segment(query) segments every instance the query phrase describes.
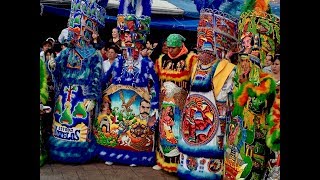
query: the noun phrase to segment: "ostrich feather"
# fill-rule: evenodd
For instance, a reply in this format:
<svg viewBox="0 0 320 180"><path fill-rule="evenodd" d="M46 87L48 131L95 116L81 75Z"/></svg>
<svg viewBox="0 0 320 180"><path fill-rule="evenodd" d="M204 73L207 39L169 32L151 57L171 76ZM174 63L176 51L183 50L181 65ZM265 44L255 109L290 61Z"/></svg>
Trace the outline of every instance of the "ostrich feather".
<svg viewBox="0 0 320 180"><path fill-rule="evenodd" d="M201 9L206 8L215 9L219 9L220 6L223 2L223 0L194 0L194 2L198 11L200 12Z"/></svg>
<svg viewBox="0 0 320 180"><path fill-rule="evenodd" d="M271 0L245 0L245 2L243 6L242 7L242 12L252 11L252 10L265 12L270 11L271 7L270 9L269 1Z"/></svg>
<svg viewBox="0 0 320 180"><path fill-rule="evenodd" d="M256 0L255 7L254 5L254 10L259 11L265 12L267 11L269 7L268 6L269 0Z"/></svg>
<svg viewBox="0 0 320 180"><path fill-rule="evenodd" d="M250 11L254 9L254 7L256 0L245 0L244 4L242 6L242 13L245 12Z"/></svg>
<svg viewBox="0 0 320 180"><path fill-rule="evenodd" d="M130 14L136 14L137 17L139 17L143 15L146 16L150 16L151 14L151 10L152 0L120 0L120 2L118 10L118 14L125 14L123 15Z"/></svg>
<svg viewBox="0 0 320 180"><path fill-rule="evenodd" d="M108 0L97 0L97 2L96 0L97 4L105 8L106 6L107 8Z"/></svg>

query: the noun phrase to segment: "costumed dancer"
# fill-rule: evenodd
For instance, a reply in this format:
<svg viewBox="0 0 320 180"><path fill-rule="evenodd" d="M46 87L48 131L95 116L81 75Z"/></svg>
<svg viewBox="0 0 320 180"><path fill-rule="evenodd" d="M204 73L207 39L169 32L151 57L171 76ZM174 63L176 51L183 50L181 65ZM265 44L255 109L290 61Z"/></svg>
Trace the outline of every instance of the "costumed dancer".
<svg viewBox="0 0 320 180"><path fill-rule="evenodd" d="M100 112L94 124L94 134L98 145L97 148L100 158L108 165L115 163L127 164L131 166L151 166L155 164L155 131L157 126L159 103L159 82L158 77L154 70L154 65L152 61L141 57L140 53L142 45L146 42L146 36L149 32L150 17L151 11L151 2L148 0L139 0L137 1L121 1L117 18L117 22L120 33L122 55L112 63L111 67L106 73L103 80L103 101Z"/></svg>
<svg viewBox="0 0 320 180"><path fill-rule="evenodd" d="M270 157L267 163L267 169L265 177L265 179L272 180L279 180L280 178L280 74L277 80L274 76L276 83L276 97L274 103L268 116L267 115L268 130L266 138L266 142L268 147L270 148L271 152L269 156ZM275 63L280 63L280 54L276 54L275 59L272 66L276 66Z"/></svg>
<svg viewBox="0 0 320 180"><path fill-rule="evenodd" d="M220 11L205 8L200 11L200 19L197 31L197 42L198 60L194 70L191 76L191 88L183 108L182 117L180 124L180 133L178 141L178 148L180 152L180 162L178 168L178 176L182 179L222 179L223 171L224 142L226 122L230 117L230 105L232 105L232 97L233 77L235 73L235 65L231 63L227 60L222 58L223 51L229 51L230 45L237 42L237 19Z"/></svg>
<svg viewBox="0 0 320 180"><path fill-rule="evenodd" d="M98 25L104 26L105 13L105 9L97 4L95 1L83 0L72 0L70 16L68 22L68 48L62 51L60 55L55 59L50 60L49 64L54 76L56 97L53 112L53 116L52 135L49 139L50 147L50 158L54 161L65 163L84 163L92 159L95 155L95 142L92 133L92 122L95 116L95 105L101 97L102 63L102 58L100 54L90 43L93 33L97 33Z"/></svg>
<svg viewBox="0 0 320 180"><path fill-rule="evenodd" d="M45 61L40 59L40 166L43 166L46 160L48 155L46 150L44 141L43 132L43 121L42 123L44 113L49 113L51 110L52 109L48 106L43 106L46 104L49 97L48 87L47 80L48 75L47 73Z"/></svg>
<svg viewBox="0 0 320 180"><path fill-rule="evenodd" d="M265 65L266 57L269 54L273 56L279 51L280 45L280 18L272 14L270 5L269 4L269 0L248 0L243 6L242 12L240 18L238 25L238 29L243 33L239 33L239 37L241 44L241 48L240 53L252 54L256 56L253 52L254 50L258 50L258 57L261 61L261 65Z"/></svg>
<svg viewBox="0 0 320 180"><path fill-rule="evenodd" d="M259 57L246 53L240 53L240 59L234 80L234 109L232 113L232 119L227 124L225 152L225 162L224 179L262 179L265 173L267 166L268 156L270 151L266 143L267 130L269 129L266 116L270 113L270 110L275 99L276 89L276 84L271 75L261 71L261 63ZM251 7L242 13L238 24L239 32L239 37L243 37L243 35L252 35L251 38L254 38L254 46L259 49L261 59L265 58L265 54L277 51L280 45L280 31L279 20L277 17L267 13L266 12L270 6L264 1L257 0L253 3L248 1L251 5L246 4L245 7Z"/></svg>
<svg viewBox="0 0 320 180"><path fill-rule="evenodd" d="M162 54L156 61L155 68L160 80L160 87L161 91L160 96L160 101L161 113L159 123L159 135L156 152L157 164L152 169L158 170L162 169L169 172L177 172L177 168L179 161L180 154L177 145L180 133L179 131L180 127L181 113L186 100L187 95L190 88L190 79L192 70L197 60L196 54L192 52L189 53L184 44L185 38L179 34L170 34L166 40L168 50L168 54Z"/></svg>

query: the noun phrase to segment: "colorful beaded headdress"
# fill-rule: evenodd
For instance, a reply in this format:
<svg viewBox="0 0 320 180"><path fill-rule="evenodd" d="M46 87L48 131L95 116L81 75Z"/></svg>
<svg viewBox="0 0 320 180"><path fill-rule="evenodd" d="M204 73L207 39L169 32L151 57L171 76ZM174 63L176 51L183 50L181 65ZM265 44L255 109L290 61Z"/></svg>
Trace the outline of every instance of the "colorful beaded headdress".
<svg viewBox="0 0 320 180"><path fill-rule="evenodd" d="M70 15L68 21L68 31L69 29L68 38L68 42L75 46L78 50L80 55L84 57L88 56L88 52L80 50L85 46L89 45L92 38L92 33L98 33L98 26L104 27L105 23L105 19L106 13L105 9L96 3L96 0L71 0L71 10Z"/></svg>
<svg viewBox="0 0 320 180"><path fill-rule="evenodd" d="M244 37L248 36L252 38L252 48L259 49L261 64L265 63L266 56L269 52L273 55L279 51L280 45L280 18L272 14L266 12L270 11L269 0L265 1L266 0L249 0L244 6L243 12L240 16L238 25L239 33L239 40L241 41Z"/></svg>
<svg viewBox="0 0 320 180"><path fill-rule="evenodd" d="M146 42L147 35L150 33L150 27L151 17L150 19L151 11L151 0L121 0L120 3L117 18L117 26L120 31L121 49L127 49L128 56L132 56L131 52L133 52L132 49L141 50L141 48Z"/></svg>
<svg viewBox="0 0 320 180"><path fill-rule="evenodd" d="M214 10L209 8L203 8L200 12L200 18L197 30L197 50L201 50L203 45L208 43L212 44L213 49L215 53L218 58L223 58L223 52L225 53L233 47L237 45L237 19L228 14L227 14L215 9Z"/></svg>

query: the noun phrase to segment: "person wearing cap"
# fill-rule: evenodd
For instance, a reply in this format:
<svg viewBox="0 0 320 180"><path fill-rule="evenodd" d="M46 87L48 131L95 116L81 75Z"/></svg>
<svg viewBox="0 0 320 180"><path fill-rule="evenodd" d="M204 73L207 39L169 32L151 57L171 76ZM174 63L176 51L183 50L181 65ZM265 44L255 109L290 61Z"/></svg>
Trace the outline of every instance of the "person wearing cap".
<svg viewBox="0 0 320 180"><path fill-rule="evenodd" d="M276 88L276 83L270 74L261 71L260 59L250 54L244 53L239 53L239 61L234 79L234 88L233 92L234 106L232 113L232 117L227 126L229 129L226 134L225 157L224 156L225 168L224 176L228 179L234 179L239 178L252 179L255 177L261 180L266 169L267 153L270 151L266 144L266 137L268 126L266 116L269 113L275 98ZM242 164L248 164L245 166Z"/></svg>
<svg viewBox="0 0 320 180"><path fill-rule="evenodd" d="M45 61L45 53L48 49L52 49L52 43L51 42L46 40L46 42L45 40L42 44L42 50L40 52L40 59L44 61Z"/></svg>
<svg viewBox="0 0 320 180"><path fill-rule="evenodd" d="M226 127L226 122L230 115L229 110L232 103L230 102L232 94L233 80L235 72L235 65L224 59L219 59L214 51L212 42L204 42L202 47L198 47L198 60L194 70L191 76L191 85L189 93L183 109L181 120L181 133L178 140L178 148L180 152L180 162L178 166L178 177L181 179L222 179L222 175L224 151L224 139ZM189 162L194 162L198 165L193 165Z"/></svg>
<svg viewBox="0 0 320 180"><path fill-rule="evenodd" d="M185 38L179 34L170 34L166 40L168 50L168 54L161 54L160 56L156 61L155 68L160 80L160 87L161 91L160 96L160 106L161 110L159 124L159 137L157 141L158 145L157 144L156 154L157 164L152 169L158 170L162 169L169 172L176 172L179 163L180 155L177 146L181 121L180 123L182 109L190 87L190 81L192 69L194 66L197 60L196 54L188 51L184 44Z"/></svg>
<svg viewBox="0 0 320 180"><path fill-rule="evenodd" d="M55 42L56 42L54 38L50 37L45 40L48 41L51 43L52 47L53 48L54 48Z"/></svg>

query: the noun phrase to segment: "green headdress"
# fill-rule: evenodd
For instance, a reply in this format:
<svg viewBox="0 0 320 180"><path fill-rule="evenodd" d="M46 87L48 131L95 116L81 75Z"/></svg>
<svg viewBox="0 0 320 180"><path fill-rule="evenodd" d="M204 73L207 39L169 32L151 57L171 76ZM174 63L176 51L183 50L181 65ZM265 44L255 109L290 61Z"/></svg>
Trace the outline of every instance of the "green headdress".
<svg viewBox="0 0 320 180"><path fill-rule="evenodd" d="M170 47L181 47L184 41L186 40L182 35L178 34L170 34L167 38L167 46Z"/></svg>

